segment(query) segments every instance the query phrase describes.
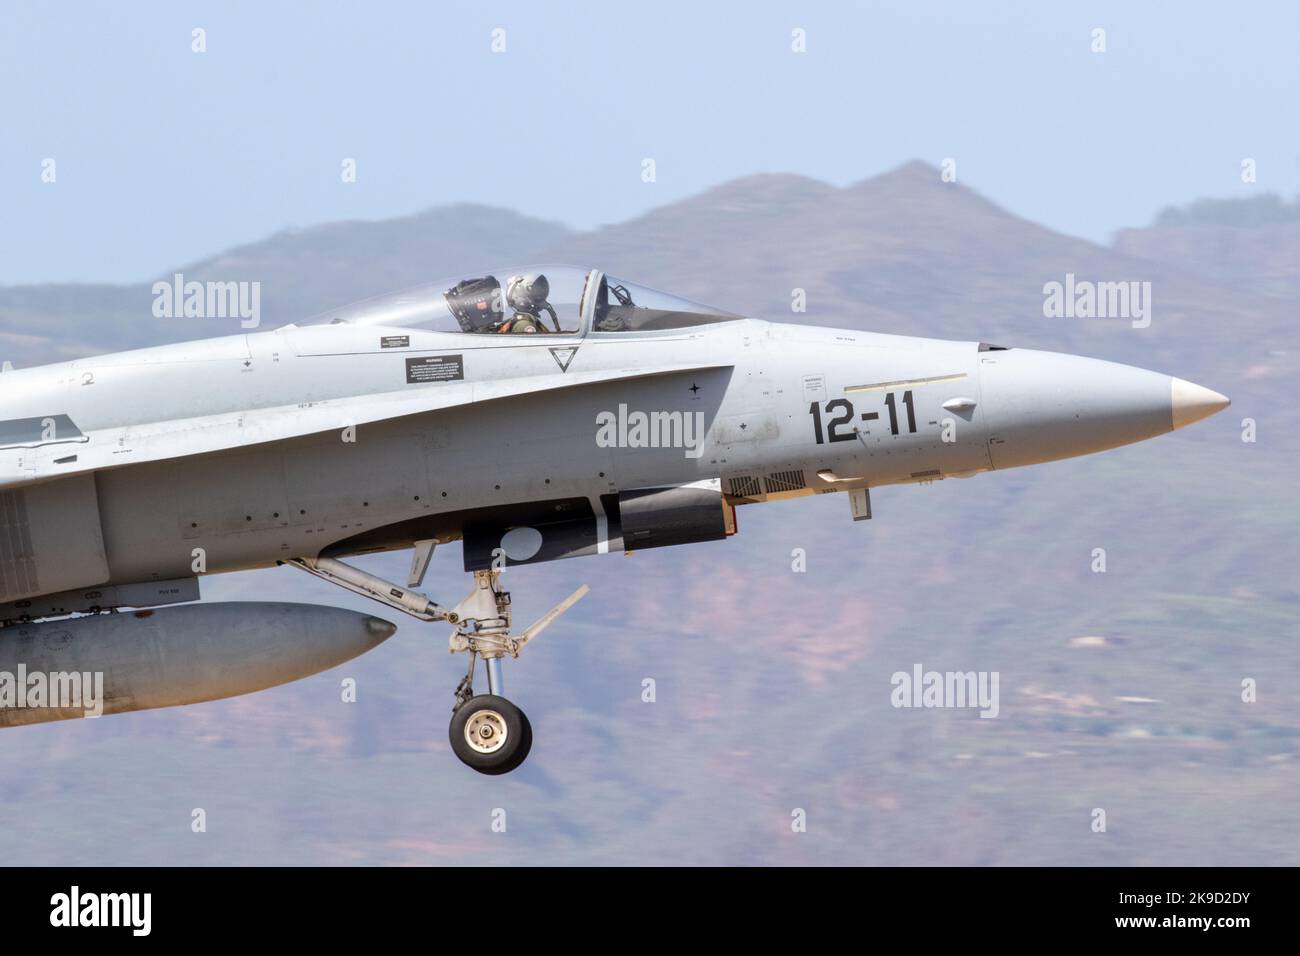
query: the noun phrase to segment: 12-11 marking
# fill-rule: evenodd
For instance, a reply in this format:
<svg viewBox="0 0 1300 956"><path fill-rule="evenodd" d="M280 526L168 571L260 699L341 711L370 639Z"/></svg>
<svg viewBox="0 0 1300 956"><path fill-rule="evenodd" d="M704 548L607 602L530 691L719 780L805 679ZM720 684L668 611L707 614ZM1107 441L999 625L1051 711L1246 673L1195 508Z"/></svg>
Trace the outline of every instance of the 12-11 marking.
<svg viewBox="0 0 1300 956"><path fill-rule="evenodd" d="M822 409L819 403L814 401L810 405L816 443L849 441L856 437L856 429L845 432L838 430L852 422L855 412L852 403L847 399L840 398L826 403L825 414L839 413L827 421L823 431ZM884 402L889 414L891 435L900 435L900 426L895 392L888 392ZM905 390L901 402L906 411L907 431L914 434L917 430L912 390ZM861 414L862 421L873 421L879 418L879 412L865 412Z"/></svg>

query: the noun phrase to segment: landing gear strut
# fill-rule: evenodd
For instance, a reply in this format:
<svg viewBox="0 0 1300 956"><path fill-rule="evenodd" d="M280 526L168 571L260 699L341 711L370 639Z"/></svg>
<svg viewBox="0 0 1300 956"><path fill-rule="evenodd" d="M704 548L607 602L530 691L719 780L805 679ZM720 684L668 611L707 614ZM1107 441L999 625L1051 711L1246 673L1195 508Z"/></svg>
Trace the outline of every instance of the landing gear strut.
<svg viewBox="0 0 1300 956"><path fill-rule="evenodd" d="M585 585L521 633L517 638L510 635L512 618L510 594L500 588L500 569L474 571L475 588L447 617L457 626L449 641L451 653L465 652L470 655L468 672L455 691L455 705L449 733L452 749L464 763L482 773L497 774L509 772L523 762L532 746L532 730L527 715L504 697L503 661L506 655L516 659L527 643L588 592ZM484 662L488 686L488 694L475 695L473 689L476 660L481 656Z"/></svg>
<svg viewBox="0 0 1300 956"><path fill-rule="evenodd" d="M286 562L323 579L425 621L446 620L455 627L448 644L451 653L469 653L469 669L454 691L455 703L449 730L450 745L459 759L482 774L504 774L519 766L531 750L533 735L527 716L504 696L503 662L506 655L517 659L524 646L590 590L584 585L515 637L511 635L512 618L510 593L500 588L500 569L474 571L474 590L450 611L421 595L332 558L296 558ZM476 695L473 686L478 658L484 661L489 693Z"/></svg>

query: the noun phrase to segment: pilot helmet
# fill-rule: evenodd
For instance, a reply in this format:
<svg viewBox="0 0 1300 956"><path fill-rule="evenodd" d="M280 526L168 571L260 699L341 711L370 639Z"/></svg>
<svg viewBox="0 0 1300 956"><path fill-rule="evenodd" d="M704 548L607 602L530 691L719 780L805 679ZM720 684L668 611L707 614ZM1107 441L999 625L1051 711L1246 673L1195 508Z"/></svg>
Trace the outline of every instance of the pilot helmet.
<svg viewBox="0 0 1300 956"><path fill-rule="evenodd" d="M533 314L546 305L549 294L549 283L546 277L540 274L524 274L509 277L506 284L506 300L508 305L517 311Z"/></svg>

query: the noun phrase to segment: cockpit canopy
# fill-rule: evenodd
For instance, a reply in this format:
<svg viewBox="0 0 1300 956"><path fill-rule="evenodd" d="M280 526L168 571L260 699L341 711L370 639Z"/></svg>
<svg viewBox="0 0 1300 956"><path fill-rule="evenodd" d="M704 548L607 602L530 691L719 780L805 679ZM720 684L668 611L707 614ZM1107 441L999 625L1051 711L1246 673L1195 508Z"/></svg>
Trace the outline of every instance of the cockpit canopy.
<svg viewBox="0 0 1300 956"><path fill-rule="evenodd" d="M536 265L497 270L430 283L334 309L313 317L299 325L348 324L418 328L436 331L487 334L573 335L585 332L624 332L672 329L732 320L739 316L594 271L559 265Z"/></svg>
<svg viewBox="0 0 1300 956"><path fill-rule="evenodd" d="M738 315L600 273L593 310L592 331L599 332L651 331L681 328L738 319Z"/></svg>

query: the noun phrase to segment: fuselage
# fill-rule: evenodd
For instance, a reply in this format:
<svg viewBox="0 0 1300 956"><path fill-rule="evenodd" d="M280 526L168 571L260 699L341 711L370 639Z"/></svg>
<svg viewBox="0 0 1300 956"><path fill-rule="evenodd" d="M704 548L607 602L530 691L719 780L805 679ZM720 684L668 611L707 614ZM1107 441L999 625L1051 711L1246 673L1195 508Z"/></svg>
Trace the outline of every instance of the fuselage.
<svg viewBox="0 0 1300 956"><path fill-rule="evenodd" d="M594 370L688 366L697 370L563 387L356 425L341 413L334 427L299 437L96 470L89 476L44 479L43 484L78 481L76 519L85 522L86 540L102 540L105 573L89 565L76 584L60 578L57 590L178 578L272 565L288 558L408 547L419 538L454 539L469 519L585 500L599 513L602 497L632 489L717 480L723 494L736 503L959 476L1093 452L1165 433L1214 402L1176 378L1112 363L1021 349L737 319L682 329L554 335L473 335L401 327L325 325L286 328L106 355L0 375L0 421L24 423L64 415L83 437L111 431L126 449L134 427L270 408L298 411L329 402L468 383L553 379L558 386ZM4 601L56 590L7 580Z"/></svg>

